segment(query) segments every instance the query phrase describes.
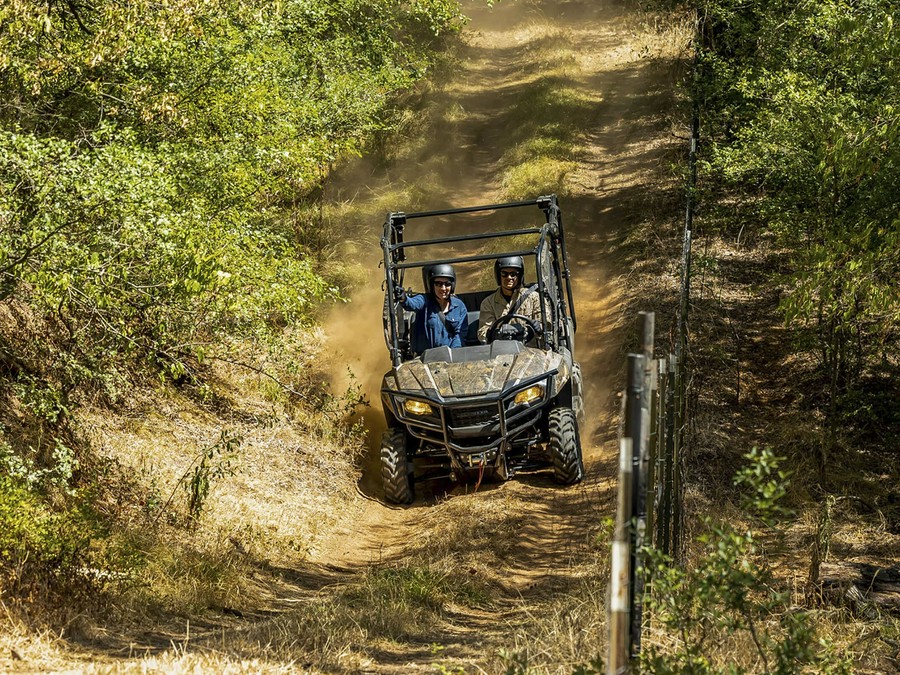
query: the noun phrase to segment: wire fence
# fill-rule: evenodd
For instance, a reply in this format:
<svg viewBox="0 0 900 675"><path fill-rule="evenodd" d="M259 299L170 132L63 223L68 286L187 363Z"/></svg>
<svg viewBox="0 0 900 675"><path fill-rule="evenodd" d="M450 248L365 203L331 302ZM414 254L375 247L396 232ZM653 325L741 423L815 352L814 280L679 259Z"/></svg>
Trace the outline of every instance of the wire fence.
<svg viewBox="0 0 900 675"><path fill-rule="evenodd" d="M646 596L650 589L643 559L644 547L651 546L670 556L678 563L683 562L684 542L684 462L687 446L689 373L688 368L691 249L698 136L698 122L694 119L690 144L690 176L682 245L680 286L674 352L655 357L655 315L651 312L639 312L640 352L628 355L619 444L618 497L616 521L611 553L611 574L609 594L609 655L606 672L613 674L629 672L632 662L640 653L643 628L646 624L643 609Z"/></svg>

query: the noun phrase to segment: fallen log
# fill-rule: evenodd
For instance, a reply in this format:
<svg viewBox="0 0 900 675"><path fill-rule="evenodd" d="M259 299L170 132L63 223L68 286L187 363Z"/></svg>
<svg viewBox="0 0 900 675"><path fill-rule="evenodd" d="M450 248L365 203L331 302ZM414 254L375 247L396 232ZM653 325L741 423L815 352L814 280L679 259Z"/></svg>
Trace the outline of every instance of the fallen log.
<svg viewBox="0 0 900 675"><path fill-rule="evenodd" d="M900 613L900 564L883 567L866 562L840 561L821 564L819 581L823 599L838 604L848 603L856 609L867 615L877 610Z"/></svg>

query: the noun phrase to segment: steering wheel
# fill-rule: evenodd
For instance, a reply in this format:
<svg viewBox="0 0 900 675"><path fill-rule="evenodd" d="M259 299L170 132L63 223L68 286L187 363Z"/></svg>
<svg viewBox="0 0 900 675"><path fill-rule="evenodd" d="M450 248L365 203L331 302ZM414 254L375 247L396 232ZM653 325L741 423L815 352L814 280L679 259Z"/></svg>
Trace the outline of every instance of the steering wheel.
<svg viewBox="0 0 900 675"><path fill-rule="evenodd" d="M538 335L542 334L543 328L539 322L533 319L520 314L507 314L496 320L488 331L486 338L487 343L493 342L496 338L496 334L500 328L507 325L514 320L518 320L523 323L522 327L524 334L520 340L524 343L529 342Z"/></svg>

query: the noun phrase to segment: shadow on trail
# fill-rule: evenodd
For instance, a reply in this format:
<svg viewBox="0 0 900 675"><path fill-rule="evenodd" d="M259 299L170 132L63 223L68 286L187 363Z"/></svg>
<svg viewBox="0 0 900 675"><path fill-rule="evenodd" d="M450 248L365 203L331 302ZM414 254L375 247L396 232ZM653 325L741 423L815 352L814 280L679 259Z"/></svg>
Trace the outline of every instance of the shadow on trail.
<svg viewBox="0 0 900 675"><path fill-rule="evenodd" d="M613 512L618 405L630 328L623 316L633 302L629 275L646 272L641 262L653 246L668 246L681 227L680 196L673 188L675 177L661 178L673 156L672 139L661 111L672 107L672 89L657 69L673 69L673 63L618 57L623 38L617 23L625 11L615 3L560 0L535 4L500 3L491 11L473 10L472 38L461 48L451 80L431 91L420 101L422 126L391 159L366 158L333 179L328 191L335 203L352 203L358 222L349 223L369 274L367 286L333 314L328 327L337 369L353 368L371 403L361 414L369 436L358 489L371 503L335 549L354 553L324 558L325 563L259 563L260 583L268 584L276 611L285 612L361 580L370 570L423 564L434 558L426 533L452 533L452 519L468 509L475 520L482 508L508 508L514 515L515 532L493 550L505 576L483 617L477 607L449 608L431 641L455 642L458 652L497 631L507 612L521 619L524 602L574 590L583 582L584 568L572 562L600 559L602 521ZM502 172L520 160L533 140L571 146L571 186L560 198L566 227L578 322L576 354L585 374L587 423L582 430L587 477L579 486L560 487L549 472L520 472L507 483L458 484L446 478L417 484L414 504L397 508L383 504L378 447L385 424L380 405L380 378L390 366L381 331L381 270L378 266L381 226L386 210L429 210L503 202ZM463 219L438 218L409 224L407 240L482 229L488 216L498 229L522 226L516 214L502 211ZM402 646L368 645L366 654L378 664L434 661L432 648L410 638ZM455 533L451 552L458 561L482 557L484 540ZM567 70L567 60L594 55L594 69ZM668 288L660 285L659 296L645 299L651 309L666 302ZM272 614L244 617L250 624L271 621ZM219 628L226 633L235 626L226 615ZM401 195L404 202L385 204L391 194Z"/></svg>
<svg viewBox="0 0 900 675"><path fill-rule="evenodd" d="M521 618L523 599L543 598L578 587L583 571L569 562L598 556L600 523L613 512L618 401L631 327L622 317L635 304L628 284L632 274L645 273L648 249L671 245L681 226L680 195L673 190L674 176L662 180L674 152L667 121L660 112L672 108L672 88L661 72L674 69L675 61L618 58L627 46L621 23L627 12L619 3L590 0L537 1L529 3L499 2L493 10L473 8L472 38L461 47L451 80L425 95L420 113L429 118L417 138L397 139L409 146L392 159L368 158L334 176L328 192L334 203L353 203L359 220L339 225L350 228L359 260L367 265L368 282L347 304L335 310L328 325L336 381L351 369L371 403L360 412L369 436L358 489L374 505L340 544L357 554L314 563L302 559L271 561L241 553L235 564L250 567L262 609L207 607L200 618L163 617L155 629L121 627L118 632L92 633L73 627L66 639L100 655L117 658L139 653L153 654L190 645L243 658L255 658L274 641L292 644L291 621L297 622L373 569L431 559L428 544L418 537L420 521L462 500L476 508L482 501L507 499L520 516L514 536L498 556L509 579L502 582L490 611L451 606L429 644L446 638L454 651L489 642L485 636L509 627L507 617ZM582 431L587 479L573 488L555 485L550 472L521 472L505 484L459 485L447 479L418 484L414 504L390 509L383 503L378 450L385 425L380 403L380 380L389 365L381 330L380 230L386 210L427 210L501 202L501 177L533 140L572 145L570 187L560 198L568 240L578 322L576 354L585 374L588 421ZM351 646L379 665L435 662L434 648L414 638L397 641L379 640L377 634L363 646ZM482 227L482 219L434 219L427 237ZM480 556L482 544L459 537L452 548L461 560ZM641 299L643 309L657 309L669 304L671 288L661 284L658 294ZM487 215L501 228L520 224L511 212ZM286 670L307 665L267 653L268 664L283 661ZM592 68L566 69L577 58L596 58ZM384 196L395 192L409 201L385 206ZM494 646L508 644L506 635L494 639ZM255 639L256 652L246 652Z"/></svg>

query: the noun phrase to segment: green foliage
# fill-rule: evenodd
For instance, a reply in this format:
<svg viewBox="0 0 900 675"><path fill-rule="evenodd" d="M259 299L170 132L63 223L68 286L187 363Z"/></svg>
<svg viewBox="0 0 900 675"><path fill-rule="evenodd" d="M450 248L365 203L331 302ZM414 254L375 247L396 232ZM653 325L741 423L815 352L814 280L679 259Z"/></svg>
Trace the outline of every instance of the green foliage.
<svg viewBox="0 0 900 675"><path fill-rule="evenodd" d="M720 216L727 216L776 235L795 252L795 265L785 282L790 289L782 304L787 321L814 344L834 397L848 390L887 343L896 342L900 305L900 223L896 210L900 183L900 9L888 0L809 0L796 4L766 1L747 4L731 0L703 0L698 4L702 20L694 98L699 105L705 142L705 162L701 163L701 184L709 197L722 196Z"/></svg>
<svg viewBox="0 0 900 675"><path fill-rule="evenodd" d="M187 479L183 484L188 494L188 513L191 520L196 522L202 511L210 491L211 486L214 481L234 474L232 462L236 452L242 442L241 438L223 430L219 439L216 443L205 449L197 456L186 474Z"/></svg>
<svg viewBox="0 0 900 675"><path fill-rule="evenodd" d="M155 521L167 513L175 498L176 494L180 488L186 493L188 521L192 526L196 524L204 508L212 486L215 481L234 475L235 471L233 463L242 442L242 437L227 430L222 430L216 442L200 450L192 459L187 468L179 478L174 488L166 501L160 505L158 491L151 493L151 503L147 508L156 512Z"/></svg>
<svg viewBox="0 0 900 675"><path fill-rule="evenodd" d="M13 385L13 390L16 394L19 402L43 423L56 424L65 418L68 413L68 407L64 395L58 388L42 382L33 376L22 374Z"/></svg>
<svg viewBox="0 0 900 675"><path fill-rule="evenodd" d="M196 366L216 345L221 334L255 335L314 318L318 304L339 295L305 248L293 216L303 199L321 185L332 162L355 152L376 131L391 123L390 97L426 73L436 40L461 25L457 3L450 0L372 0L263 3L253 0L171 3L161 6L147 0L122 5L106 0L88 5L40 4L17 0L0 7L0 302L22 300L47 321L41 341L53 340L68 359L53 360L65 387L88 379L101 386L117 359L140 359L174 379L197 378ZM26 345L12 345L20 355L36 357Z"/></svg>
<svg viewBox="0 0 900 675"><path fill-rule="evenodd" d="M572 675L601 675L607 671L604 667L604 663L601 656L599 655L587 663L580 665L572 671Z"/></svg>
<svg viewBox="0 0 900 675"><path fill-rule="evenodd" d="M231 348L274 350L285 329L315 321L321 305L341 298L320 249L330 240L324 223L305 218L334 163L359 151L374 134L394 124L394 98L428 72L440 43L463 23L457 0L208 0L66 3L11 0L0 3L0 388L5 428L0 428L0 573L6 580L27 573L45 581L85 565L103 530L82 507L94 477L83 475L94 460L75 432L72 413L87 397L114 402L133 380L151 374L206 395L203 363L216 356L229 361ZM198 455L169 500L184 489L191 523L201 515L214 483L232 472L230 458L240 441L227 435Z"/></svg>
<svg viewBox="0 0 900 675"><path fill-rule="evenodd" d="M55 488L71 494L73 490L73 475L78 466L78 462L73 450L60 439L54 439L46 466L38 465L33 456L37 454L34 448L30 448L31 452L27 455L16 453L8 443L0 441L0 472L7 477L21 484L28 489L48 489Z"/></svg>
<svg viewBox="0 0 900 675"><path fill-rule="evenodd" d="M833 673L849 672L848 664L832 655L827 643L817 638L807 614L791 606L789 594L779 589L768 565L760 540L762 532L724 523L707 516L703 521L703 531L697 539L701 547L696 564L689 568L679 567L670 557L648 548L646 568L652 579L652 590L645 604L659 630L672 640L655 639L643 649L641 659L644 671L655 673L753 673L753 663L761 664L762 672L785 674L811 671ZM776 519L787 512L778 503L787 486L787 477L778 467L782 460L768 450L754 450L746 455L749 464L737 474L734 485L748 488L742 506L757 515L770 533Z"/></svg>
<svg viewBox="0 0 900 675"><path fill-rule="evenodd" d="M779 468L785 458L775 456L771 448L760 449L755 447L744 456L748 464L737 473L734 479L734 484L739 487L743 486L749 490L742 498L742 507L745 513L756 515L766 525L772 527L783 517L790 515L790 511L780 503L786 495L789 483L790 473Z"/></svg>
<svg viewBox="0 0 900 675"><path fill-rule="evenodd" d="M72 606L109 582L124 579L121 569L129 566L122 552L109 550L95 545L106 533L101 521L85 502L82 495L75 495L70 507L61 509L48 503L40 491L30 487L26 481L0 471L0 593L10 601L18 601L50 596L62 597Z"/></svg>

